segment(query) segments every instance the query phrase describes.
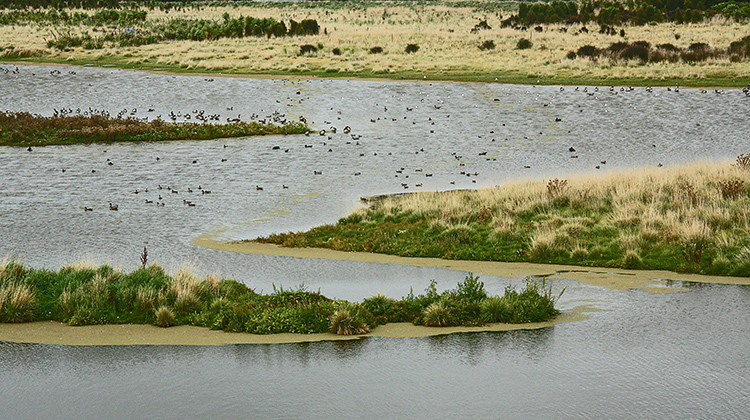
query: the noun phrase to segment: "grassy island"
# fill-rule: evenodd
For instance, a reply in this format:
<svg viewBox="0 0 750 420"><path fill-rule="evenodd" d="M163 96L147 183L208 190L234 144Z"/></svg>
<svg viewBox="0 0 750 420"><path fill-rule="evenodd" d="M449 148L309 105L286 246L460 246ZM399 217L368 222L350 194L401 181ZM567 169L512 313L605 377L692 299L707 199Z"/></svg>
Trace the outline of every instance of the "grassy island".
<svg viewBox="0 0 750 420"><path fill-rule="evenodd" d="M605 175L520 183L479 190L462 190L431 193L425 192L388 197L378 200L331 225L320 226L305 232L276 234L256 241L292 247L317 247L345 251L371 252L412 257L431 257L448 259L523 262L660 270L717 275L750 276L750 157L741 154L733 164L706 163L674 167L633 170Z"/></svg>
<svg viewBox="0 0 750 420"><path fill-rule="evenodd" d="M301 134L307 131L307 126L301 123L292 122L279 125L270 123L250 122L239 122L228 124L194 123L175 123L158 120L147 122L131 118L115 118L104 115L84 115L44 117L23 112L16 113L0 111L0 146L33 146L62 145L103 142L127 142L177 140L202 140L260 135Z"/></svg>
<svg viewBox="0 0 750 420"><path fill-rule="evenodd" d="M259 334L292 333L305 334L331 332L341 335L365 334L378 325L394 322L411 322L416 325L435 326L476 326L491 323L526 323L547 321L559 314L554 305L557 298L543 285L529 280L520 292L508 287L503 296L488 296L481 281L471 274L454 289L438 294L434 282L420 295L411 294L397 301L379 294L358 303L330 299L317 292L310 292L301 287L296 290L274 289L274 293L262 295L234 280L221 280L216 276L198 278L185 269L172 276L155 264L125 274L106 265L97 267L83 265L63 267L58 272L27 267L15 260L5 260L0 266L0 322L9 323L54 320L74 325L113 324L151 324L163 327L175 325L191 325L232 332L245 332Z"/></svg>

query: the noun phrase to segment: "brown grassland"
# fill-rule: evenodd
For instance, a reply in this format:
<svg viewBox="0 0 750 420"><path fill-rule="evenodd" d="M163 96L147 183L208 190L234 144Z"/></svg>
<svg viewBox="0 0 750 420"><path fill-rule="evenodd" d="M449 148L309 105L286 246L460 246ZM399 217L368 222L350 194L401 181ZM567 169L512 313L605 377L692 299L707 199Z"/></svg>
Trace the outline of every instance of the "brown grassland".
<svg viewBox="0 0 750 420"><path fill-rule="evenodd" d="M370 77L443 80L494 81L523 83L574 84L690 85L697 86L746 86L750 77L750 66L747 61L733 62L726 56L697 63L641 63L632 60L614 61L608 59L566 58L567 53L585 45L607 48L612 42L645 40L653 45L669 42L682 49L696 42L703 42L717 48L727 48L730 43L750 34L748 24L717 18L698 24L665 23L641 26L624 26L626 36L600 34L594 24L588 33L575 34L581 25L573 25L565 34L559 30L562 25L544 25L544 32L501 28L500 21L514 12L515 4L509 2L501 13L498 8L481 10L482 2L469 8L466 3L434 2L408 4L403 2L321 3L315 7L303 4L262 2L256 5L245 4L240 7L203 7L199 10L148 11L148 21L162 21L179 17L221 20L224 12L232 16L272 17L282 21L316 19L322 29L319 35L299 37L264 37L228 38L211 41L171 41L135 47L109 47L91 50L75 47L59 51L46 47L53 28L36 24L0 26L0 48L16 47L4 60L100 65L181 72L216 72L240 74L301 75L327 77ZM302 44L311 44L323 48L312 54L299 55ZM534 45L529 49L520 50L515 47L520 38L530 38ZM486 20L491 28L472 33L471 29L481 20ZM497 47L481 51L479 45L491 39ZM418 44L419 50L410 54L404 51L407 44ZM94 27L76 26L72 32L92 32ZM370 48L378 46L384 50L379 54L370 54ZM341 50L340 56L333 53L334 47Z"/></svg>

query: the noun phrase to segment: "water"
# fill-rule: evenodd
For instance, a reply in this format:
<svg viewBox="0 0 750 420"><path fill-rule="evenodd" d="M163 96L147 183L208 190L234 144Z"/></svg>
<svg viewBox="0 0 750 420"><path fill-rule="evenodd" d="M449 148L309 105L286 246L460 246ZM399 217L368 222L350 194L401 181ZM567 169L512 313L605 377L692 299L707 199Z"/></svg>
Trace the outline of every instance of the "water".
<svg viewBox="0 0 750 420"><path fill-rule="evenodd" d="M315 130L311 135L207 141L33 148L0 147L0 255L20 256L27 264L52 268L86 258L132 269L146 244L152 262L175 267L190 263L200 272L217 272L261 290L303 283L332 297L357 300L379 292L398 297L422 289L434 278L441 288L454 286L464 273L429 268L235 254L195 247L190 240L206 232L220 239L240 239L334 222L356 207L359 197L384 193L491 186L522 177L539 179L582 172L710 159L729 159L750 149L741 116L750 114L750 101L738 90L721 95L683 88L678 94L661 89L626 92L588 89L453 83L412 83L327 80L297 81L160 75L107 69L59 67L61 74L50 74L51 68L27 66L17 75L0 73L1 108L49 115L62 108L105 109L115 114L124 108L141 118L200 110L226 118L262 119L276 110L292 120L304 116ZM613 291L566 280L552 280L554 290L567 289L559 305L565 310L586 303L606 311L593 313L591 319L536 331L470 334L414 339L368 339L355 342L223 347L77 347L0 344L0 397L7 417L290 417L549 417L738 417L748 409L748 367L744 353L748 345L747 287L706 285L684 293L656 295L638 291ZM514 279L482 276L490 292L497 293ZM145 203L163 196L164 208ZM107 210L110 201L120 206L117 212Z"/></svg>

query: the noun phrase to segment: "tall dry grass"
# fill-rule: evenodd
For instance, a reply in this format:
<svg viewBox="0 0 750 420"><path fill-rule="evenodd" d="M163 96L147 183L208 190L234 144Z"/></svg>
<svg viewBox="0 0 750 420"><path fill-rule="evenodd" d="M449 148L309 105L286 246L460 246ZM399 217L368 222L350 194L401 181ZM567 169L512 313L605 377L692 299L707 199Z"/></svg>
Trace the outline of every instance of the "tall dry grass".
<svg viewBox="0 0 750 420"><path fill-rule="evenodd" d="M500 27L501 14L477 10L462 3L378 4L311 7L286 4L276 6L265 4L255 6L225 7L206 6L199 11L192 9L165 12L149 10L148 21L155 22L176 18L220 19L223 13L235 16L271 17L281 21L316 19L325 30L316 36L297 37L225 39L207 42L181 41L134 47L93 50L73 48L68 51L48 51L48 57L57 61L95 61L151 66L254 73L263 72L303 72L335 75L339 73L391 74L404 72L413 76L423 74L449 77L453 74L474 74L489 77L513 74L519 77L545 78L648 79L659 80L678 78L749 77L750 71L747 62L733 63L725 56L696 64L682 63L657 63L642 65L632 62L592 61L585 58L567 60L566 53L588 44L604 48L617 41L648 41L653 45L668 43L684 48L695 42L704 42L713 47L727 48L730 43L748 35L748 25L719 19L697 24L680 25L672 23L641 26L625 26L626 38L600 34L592 24L588 33L575 34L582 25L574 25L561 32L564 25L544 25L544 32L530 32ZM49 37L49 27L20 27L12 25L0 28L0 47L10 45L46 50L44 39ZM315 54L298 56L299 44L321 44L324 48ZM535 46L525 50L515 49L520 38L530 38ZM491 29L470 33L479 20L486 20ZM491 39L497 47L491 50L480 50L479 45ZM420 47L416 53L406 53L405 46L413 43ZM369 49L375 46L383 47L384 54L369 54ZM78 27L73 32L91 32L94 28ZM341 55L334 55L333 48L341 49Z"/></svg>

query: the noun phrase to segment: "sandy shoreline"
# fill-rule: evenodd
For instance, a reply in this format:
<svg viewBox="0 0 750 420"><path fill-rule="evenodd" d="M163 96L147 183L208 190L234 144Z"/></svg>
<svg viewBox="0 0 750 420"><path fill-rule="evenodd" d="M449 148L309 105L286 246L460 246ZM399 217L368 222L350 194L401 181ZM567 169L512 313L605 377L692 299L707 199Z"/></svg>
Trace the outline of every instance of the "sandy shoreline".
<svg viewBox="0 0 750 420"><path fill-rule="evenodd" d="M738 285L750 285L750 278L721 276L710 276L679 273L661 270L635 270L533 263L480 261L447 260L435 258L416 258L381 254L338 251L320 248L287 248L272 244L265 244L254 242L223 242L215 240L209 235L202 235L192 240L193 244L201 247L232 252L302 258L310 258L364 262L438 268L504 277L516 277L531 276L562 279L572 279L583 283L615 289L631 289L636 288L655 293L679 292L687 289L681 288L666 287L670 281Z"/></svg>
<svg viewBox="0 0 750 420"><path fill-rule="evenodd" d="M587 305L583 305L562 313L549 322L518 324L491 324L479 327L434 327L416 326L410 323L393 323L380 326L366 335L345 336L329 333L307 334L280 334L260 335L244 333L233 333L192 326L182 326L162 328L151 325L136 325L132 324L110 325L69 326L61 322L49 321L12 324L0 322L0 341L19 343L27 343L57 345L95 346L108 345L193 345L274 344L350 340L372 337L407 338L412 337L423 337L468 332L493 332L547 328L562 323L586 320L590 317L586 313L599 311Z"/></svg>

